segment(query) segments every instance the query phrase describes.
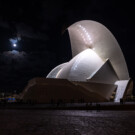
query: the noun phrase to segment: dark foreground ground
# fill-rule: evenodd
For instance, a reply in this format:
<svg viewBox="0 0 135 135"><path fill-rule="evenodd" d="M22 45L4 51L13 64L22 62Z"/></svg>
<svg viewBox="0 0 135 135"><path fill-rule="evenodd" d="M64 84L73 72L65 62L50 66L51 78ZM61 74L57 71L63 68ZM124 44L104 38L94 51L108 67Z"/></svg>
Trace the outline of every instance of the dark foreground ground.
<svg viewBox="0 0 135 135"><path fill-rule="evenodd" d="M44 109L46 110L36 109L0 109L0 135L135 135L135 112L134 110L130 111L123 111L97 110L50 110Z"/></svg>

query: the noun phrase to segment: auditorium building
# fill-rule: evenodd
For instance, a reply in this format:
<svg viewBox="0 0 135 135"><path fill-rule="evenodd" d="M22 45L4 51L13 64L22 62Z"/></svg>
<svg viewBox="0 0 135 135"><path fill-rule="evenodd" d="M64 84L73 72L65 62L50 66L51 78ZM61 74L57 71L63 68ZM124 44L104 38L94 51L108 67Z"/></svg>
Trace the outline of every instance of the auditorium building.
<svg viewBox="0 0 135 135"><path fill-rule="evenodd" d="M119 102L121 98L132 95L133 83L129 75L126 63L123 54L119 45L117 41L110 31L106 27L101 24L97 22L88 20L86 20L77 22L72 25L67 29L69 36L72 53L72 59L65 63L59 65L50 71L46 78L34 78L28 82L28 84L24 90L21 94L21 98L25 102L31 101L38 103L46 103L62 101L67 103L72 102L82 102L80 101L87 102L106 102L110 101Z"/></svg>

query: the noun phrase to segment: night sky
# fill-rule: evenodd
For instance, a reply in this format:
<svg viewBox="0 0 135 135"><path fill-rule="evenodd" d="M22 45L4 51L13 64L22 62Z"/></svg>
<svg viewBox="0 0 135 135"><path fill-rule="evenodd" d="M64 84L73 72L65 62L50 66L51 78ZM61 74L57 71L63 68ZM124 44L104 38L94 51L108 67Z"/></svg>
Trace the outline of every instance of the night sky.
<svg viewBox="0 0 135 135"><path fill-rule="evenodd" d="M134 38L135 25L134 18L135 20L133 3L130 1L122 1L119 4L118 1L112 0L101 0L77 1L73 3L70 1L63 0L62 2L49 0L30 0L24 1L20 0L16 1L10 1L4 0L0 2L0 92L5 91L12 92L17 91L18 93L22 91L26 85L29 80L34 77L46 77L50 70L59 64L67 61L71 59L70 45L67 33L63 34L67 27L76 22L82 20L92 20L97 21L101 23L107 27L113 34L117 40L124 54L127 64L129 71L130 76L135 82L135 66L134 62L135 54L135 45ZM13 47L9 40L17 37L21 38L18 42L17 47Z"/></svg>

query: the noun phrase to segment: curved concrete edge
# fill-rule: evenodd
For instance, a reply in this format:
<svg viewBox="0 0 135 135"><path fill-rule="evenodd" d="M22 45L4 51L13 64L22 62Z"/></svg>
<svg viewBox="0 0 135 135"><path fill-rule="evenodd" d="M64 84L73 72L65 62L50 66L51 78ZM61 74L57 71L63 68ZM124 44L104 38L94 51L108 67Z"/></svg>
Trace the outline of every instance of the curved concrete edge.
<svg viewBox="0 0 135 135"><path fill-rule="evenodd" d="M58 73L62 70L61 69L68 63L65 63L61 64L56 67L50 71L50 73L45 77L48 78L57 78Z"/></svg>
<svg viewBox="0 0 135 135"><path fill-rule="evenodd" d="M114 102L120 102L120 99L124 98L124 95L127 93L124 93L128 90L126 89L130 87L127 86L130 85L131 79L127 80L120 80L115 82L115 85L117 85L117 88L115 97ZM133 89L133 85L129 88L132 89Z"/></svg>

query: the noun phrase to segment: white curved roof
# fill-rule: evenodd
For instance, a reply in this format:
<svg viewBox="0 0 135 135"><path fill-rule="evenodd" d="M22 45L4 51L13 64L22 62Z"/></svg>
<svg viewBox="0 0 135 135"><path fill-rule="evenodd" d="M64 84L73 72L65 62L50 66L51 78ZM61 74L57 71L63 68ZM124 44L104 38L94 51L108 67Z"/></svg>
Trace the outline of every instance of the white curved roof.
<svg viewBox="0 0 135 135"><path fill-rule="evenodd" d="M87 49L77 55L71 60L67 63L62 64L53 69L48 75L47 78L59 78L66 79L74 81L86 81L86 79L90 77L94 73L98 70L100 69L100 68L104 63L104 61L91 49Z"/></svg>
<svg viewBox="0 0 135 135"><path fill-rule="evenodd" d="M90 48L92 48L103 60L108 59L109 59L111 63L119 78L119 79L124 80L129 79L129 76L127 66L122 52L117 41L110 31L104 26L98 22L86 20L84 21L80 21L72 25L68 28L71 44L72 51L72 55L73 57L84 50Z"/></svg>
<svg viewBox="0 0 135 135"><path fill-rule="evenodd" d="M94 74L103 66L108 58L114 70L115 71L111 73L116 73L116 74L120 80L128 80L129 76L126 63L122 52L117 41L112 34L106 27L99 23L94 21L89 21L85 20L87 21L81 21L76 23L72 25L68 28L71 44L72 54L73 58L67 63L62 64L53 69L48 75L47 78L59 78L66 79L74 81L87 81L88 77L90 80ZM111 70L106 67L107 68L104 69L109 70L105 72L107 73Z"/></svg>

